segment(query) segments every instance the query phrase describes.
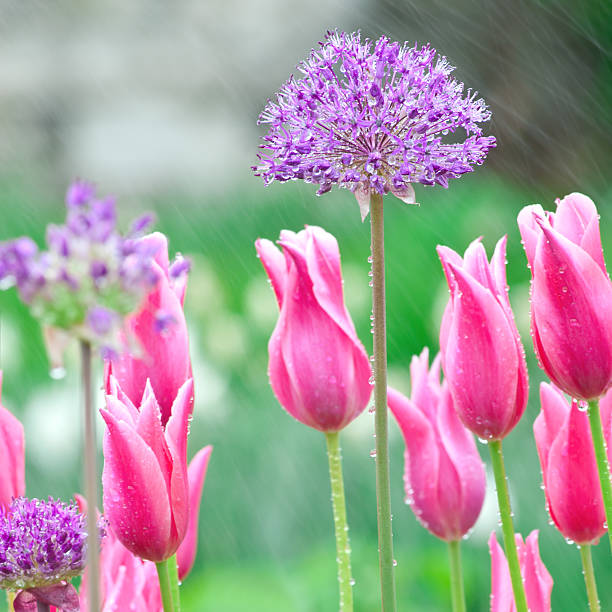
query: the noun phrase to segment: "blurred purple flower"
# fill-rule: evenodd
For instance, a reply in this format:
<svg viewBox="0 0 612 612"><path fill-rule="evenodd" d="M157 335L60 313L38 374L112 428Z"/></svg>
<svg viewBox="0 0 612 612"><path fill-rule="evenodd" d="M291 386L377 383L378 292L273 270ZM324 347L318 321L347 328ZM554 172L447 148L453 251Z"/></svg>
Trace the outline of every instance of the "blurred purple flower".
<svg viewBox="0 0 612 612"><path fill-rule="evenodd" d="M474 164L481 164L495 143L494 136L484 136L478 124L489 120L490 113L483 99L450 76L454 68L429 45L401 45L382 37L376 41L361 41L359 33L327 32L325 40L297 67L303 76L297 79L292 76L281 88L274 101L269 100L259 119L259 124L269 124L269 131L261 143L260 165L252 168L267 183L300 179L319 185L318 195L328 192L334 183L351 189L362 204L367 200L371 191L383 194L390 192L406 202L414 203L414 192L411 183L448 186L448 180L471 171ZM457 132L468 136L460 142L444 143L442 137Z"/></svg>

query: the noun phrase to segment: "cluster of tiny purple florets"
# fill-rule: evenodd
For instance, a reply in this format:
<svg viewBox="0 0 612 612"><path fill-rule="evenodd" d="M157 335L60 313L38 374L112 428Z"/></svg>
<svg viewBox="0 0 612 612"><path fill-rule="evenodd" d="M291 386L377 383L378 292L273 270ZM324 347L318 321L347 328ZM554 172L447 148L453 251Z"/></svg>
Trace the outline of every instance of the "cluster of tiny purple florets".
<svg viewBox="0 0 612 612"><path fill-rule="evenodd" d="M94 186L82 181L76 181L69 187L66 197L67 215L65 225L48 225L46 237L48 251L40 251L34 241L27 237L0 244L0 289L16 285L23 301L30 305L34 315L48 325L65 329L78 329L96 339L107 337L120 321L121 316L132 311L144 296L157 282L158 278L153 266L154 253L147 242L137 240L153 219L147 214L134 222L128 236L123 236L118 232L114 198L96 198Z"/></svg>
<svg viewBox="0 0 612 612"><path fill-rule="evenodd" d="M270 126L261 148L260 165L252 169L267 182L300 179L319 185L318 195L329 191L333 184L367 192L392 193L407 200L413 192L410 183L447 186L449 180L471 171L474 164L481 164L495 142L494 136L483 136L478 124L491 118L484 101L449 75L454 68L430 46L400 45L383 37L376 41L361 41L358 33L348 33L328 32L325 41L297 68L304 75L298 79L291 77L280 90L275 101L269 101L258 122ZM445 143L442 137L463 131L461 142Z"/></svg>
<svg viewBox="0 0 612 612"><path fill-rule="evenodd" d="M87 537L85 518L74 504L68 505L50 498L46 501L36 499L16 498L8 509L3 509L0 514L0 588L12 590L24 589L54 584L81 574L86 564Z"/></svg>

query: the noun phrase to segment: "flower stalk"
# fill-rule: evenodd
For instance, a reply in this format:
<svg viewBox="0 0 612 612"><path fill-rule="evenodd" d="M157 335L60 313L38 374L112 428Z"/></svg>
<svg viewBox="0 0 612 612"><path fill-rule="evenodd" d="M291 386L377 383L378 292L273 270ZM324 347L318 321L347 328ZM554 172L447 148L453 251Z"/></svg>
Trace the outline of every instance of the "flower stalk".
<svg viewBox="0 0 612 612"><path fill-rule="evenodd" d="M448 541L449 559L450 563L451 589L452 607L453 612L466 612L465 595L462 568L460 546L460 540Z"/></svg>
<svg viewBox="0 0 612 612"><path fill-rule="evenodd" d="M600 604L598 596L594 572L590 545L580 545L579 548L583 567L583 571L589 604L590 612L600 612Z"/></svg>
<svg viewBox="0 0 612 612"><path fill-rule="evenodd" d="M495 481L505 550L509 568L516 607L517 612L528 612L526 596L520 568L514 530L510 500L503 458L501 440L490 440L488 444L490 450Z"/></svg>
<svg viewBox="0 0 612 612"><path fill-rule="evenodd" d="M610 478L610 469L608 461L606 447L601 420L599 405L599 400L595 399L588 402L588 414L597 466L600 480L607 524L610 525L612 518L612 484ZM611 549L612 547L612 535L608 528L608 532Z"/></svg>
<svg viewBox="0 0 612 612"><path fill-rule="evenodd" d="M88 605L90 612L98 612L100 608L100 600L99 579L100 573L98 543L97 509L99 505L98 500L98 483L97 452L95 418L92 389L92 345L83 339L80 343L81 350L84 432L84 468L85 488L88 511L87 512L87 531L88 535L87 562L89 576Z"/></svg>
<svg viewBox="0 0 612 612"><path fill-rule="evenodd" d="M374 381L376 452L376 477L379 559L381 582L382 612L396 612L391 512L390 478L388 438L387 395L386 311L385 306L384 230L383 197L377 193L371 193L370 201L372 270L373 334L373 348L374 360L373 367Z"/></svg>
<svg viewBox="0 0 612 612"><path fill-rule="evenodd" d="M340 449L338 432L327 432L326 437L330 476L335 534L336 540L338 575L340 594L340 612L353 612L353 596L352 591L353 581L351 573L351 562L350 558L351 552L348 533L348 526L346 514L346 508Z"/></svg>
<svg viewBox="0 0 612 612"><path fill-rule="evenodd" d="M176 555L174 555L166 560L156 564L162 598L163 612L180 612L180 601L178 575Z"/></svg>

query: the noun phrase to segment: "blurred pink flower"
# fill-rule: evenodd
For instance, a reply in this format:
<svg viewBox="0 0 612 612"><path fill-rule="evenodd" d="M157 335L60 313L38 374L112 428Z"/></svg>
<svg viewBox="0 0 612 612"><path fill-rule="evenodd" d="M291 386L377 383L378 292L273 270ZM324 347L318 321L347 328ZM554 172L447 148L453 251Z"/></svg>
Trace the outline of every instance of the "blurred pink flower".
<svg viewBox="0 0 612 612"><path fill-rule="evenodd" d="M540 205L527 206L518 214L518 223L532 275L531 296L531 324L534 347L541 366L555 385L575 398L589 400L603 395L612 383L612 286L605 267L599 232L599 217L594 203L585 195L574 193L557 202L557 213L545 212Z"/></svg>
<svg viewBox="0 0 612 612"><path fill-rule="evenodd" d="M541 411L534 423L534 433L542 470L546 498L550 516L563 536L581 544L595 543L606 531L603 501L587 413L578 409L576 401L570 405L559 390L543 382L540 387ZM610 422L611 412L609 402L602 403L602 417L605 437L609 448L612 441ZM608 451L608 457L612 459L612 451Z"/></svg>
<svg viewBox="0 0 612 612"><path fill-rule="evenodd" d="M551 595L553 584L552 578L540 557L538 542L538 530L533 530L524 542L521 534L515 534L521 572L526 594L528 607L530 612L551 612ZM489 540L489 547L491 558L491 612L516 612L516 608L507 560L493 532Z"/></svg>
<svg viewBox="0 0 612 612"><path fill-rule="evenodd" d="M187 330L183 307L189 263L180 256L170 266L167 239L162 233L154 233L137 240L140 245L146 244L156 253L153 268L159 278L157 285L145 298L139 310L126 318L124 330L124 352L114 356L106 362L105 376L106 392L110 394L110 377L114 376L124 392L134 404L139 401L149 380L161 410L163 425L169 420L171 407L178 391L191 375L191 365Z"/></svg>
<svg viewBox="0 0 612 612"><path fill-rule="evenodd" d="M509 302L505 268L506 236L497 243L490 264L479 238L472 242L466 251L463 259L449 247L439 246L437 250L445 272L451 295L441 324L440 341L443 368L457 412L466 427L482 439L501 440L516 426L525 409L528 393L528 378L523 349Z"/></svg>
<svg viewBox="0 0 612 612"><path fill-rule="evenodd" d="M352 321L344 303L339 249L335 237L318 227L310 226L297 233L285 230L281 232L279 243L283 248L283 254L268 240L260 239L256 241L257 252L271 281L280 309L279 319L269 342L269 373L271 385L277 398L286 411L302 423L324 432L333 432L341 430L362 412L368 403L371 393L370 377L371 371L367 353L358 338Z"/></svg>
<svg viewBox="0 0 612 612"><path fill-rule="evenodd" d="M0 507L8 508L13 498L25 495L25 443L23 427L19 420L0 404L0 464L2 468L0 476ZM2 388L2 373L0 369L0 396Z"/></svg>
<svg viewBox="0 0 612 612"><path fill-rule="evenodd" d="M474 525L482 508L486 485L485 471L473 437L463 425L454 410L450 393L446 384L440 385L440 361L439 356L434 359L431 369L428 368L428 350L424 349L420 356L412 358L411 369L412 392L410 400L392 388L388 388L388 405L401 429L406 445L404 479L407 499L420 522L437 537L448 541L461 539Z"/></svg>

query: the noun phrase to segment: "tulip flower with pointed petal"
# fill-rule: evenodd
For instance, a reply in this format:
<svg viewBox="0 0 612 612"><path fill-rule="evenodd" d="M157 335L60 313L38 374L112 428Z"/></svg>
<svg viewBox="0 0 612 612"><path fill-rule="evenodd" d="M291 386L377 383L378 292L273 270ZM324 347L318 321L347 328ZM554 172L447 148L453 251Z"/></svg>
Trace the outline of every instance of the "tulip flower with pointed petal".
<svg viewBox="0 0 612 612"><path fill-rule="evenodd" d="M145 559L161 563L174 555L183 539L188 528L189 498L186 453L188 428L194 384L190 378L179 390L172 406L171 415L166 425L162 426L160 409L151 386L147 384L138 411L117 382L111 379L112 395L108 395L106 409L100 410L107 426L104 438L103 498L105 515L118 538L128 550Z"/></svg>
<svg viewBox="0 0 612 612"><path fill-rule="evenodd" d="M439 379L440 373L439 356L428 370L428 352L426 348L419 357L414 356L411 365L412 391L410 400L393 388L388 388L388 405L401 429L406 444L404 480L408 502L421 523L436 536L447 541L460 540L473 526L482 508L486 486L485 471L473 438L460 421L453 407L451 395L446 384L440 385Z"/></svg>
<svg viewBox="0 0 612 612"><path fill-rule="evenodd" d="M8 508L13 499L25 495L25 443L23 427L19 420L0 404L0 463L2 470L0 477L0 507ZM0 369L0 395L2 388L2 373Z"/></svg>
<svg viewBox="0 0 612 612"><path fill-rule="evenodd" d="M351 318L344 304L339 250L335 237L318 227L310 226L296 234L286 230L282 231L279 243L283 248L284 255L268 240L259 239L256 243L257 252L271 281L280 309L280 316L269 343L269 374L271 384L277 398L286 411L302 423L324 432L335 432L341 430L365 409L371 394L370 376L371 372L368 357L356 334Z"/></svg>
<svg viewBox="0 0 612 612"><path fill-rule="evenodd" d="M592 400L604 394L612 383L612 327L609 323L612 318L612 285L606 271L600 239L598 214L594 203L585 195L574 193L557 202L557 213L544 212L541 206L527 206L519 213L518 223L532 275L531 298L531 326L535 350L541 366L553 382L561 389L577 399Z"/></svg>
<svg viewBox="0 0 612 612"><path fill-rule="evenodd" d="M516 534L516 542L519 553L521 571L530 612L551 612L551 595L553 584L552 577L540 558L538 542L538 531L534 529L524 542L520 534ZM494 531L489 538L489 547L491 558L491 612L516 612L516 605L514 599L508 564L501 548L498 543Z"/></svg>
<svg viewBox="0 0 612 612"><path fill-rule="evenodd" d="M444 315L440 335L443 367L457 411L465 426L482 439L499 440L506 436L520 420L526 406L528 391L528 379L523 349L513 317L507 292L505 265L506 236L498 242L490 264L479 238L466 249L464 259L447 247L441 246L437 249L448 281L451 297Z"/></svg>
<svg viewBox="0 0 612 612"><path fill-rule="evenodd" d="M551 518L564 537L572 540L580 545L596 543L605 532L605 514L587 413L578 409L576 401L570 406L560 391L543 382L540 388L541 411L534 423L534 433L542 470L546 498ZM606 436L608 443L612 442L611 430L608 425ZM609 409L602 411L609 423Z"/></svg>
<svg viewBox="0 0 612 612"><path fill-rule="evenodd" d="M133 403L138 403L149 380L161 409L163 425L167 422L174 399L179 389L191 375L191 366L187 330L183 307L189 263L180 256L171 264L169 263L167 238L162 233L154 233L139 239L139 244L147 244L156 254L153 267L159 279L157 284L146 297L139 310L125 319L125 351L107 360L105 373L106 391L110 394L110 377L113 376ZM129 348L134 339L138 345L133 351Z"/></svg>

